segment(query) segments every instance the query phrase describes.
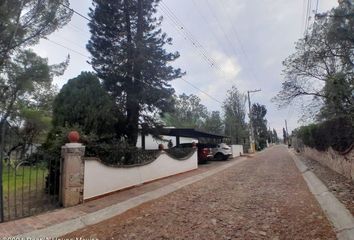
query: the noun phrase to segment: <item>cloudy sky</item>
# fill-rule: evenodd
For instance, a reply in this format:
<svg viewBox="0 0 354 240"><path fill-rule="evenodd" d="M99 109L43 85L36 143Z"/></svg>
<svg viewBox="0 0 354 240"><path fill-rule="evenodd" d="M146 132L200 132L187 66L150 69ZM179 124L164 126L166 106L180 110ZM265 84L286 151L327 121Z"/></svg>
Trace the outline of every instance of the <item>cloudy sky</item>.
<svg viewBox="0 0 354 240"><path fill-rule="evenodd" d="M303 34L305 24L307 0L164 0L158 9L158 13L164 17L163 29L174 41L171 50L180 52L181 57L173 64L187 72L185 79L221 102L225 99L226 92L233 84L242 92L255 89L261 89L261 92L252 94L251 101L266 105L268 112L267 117L270 127L276 129L280 135L286 118L288 121L289 131L298 126L299 110L293 106L286 109L279 110L271 100L280 89L282 80L281 73L283 60L294 51L294 44ZM41 56L48 57L50 63L57 63L64 60L69 53L71 58L69 67L64 75L55 79L55 83L60 87L70 79L75 77L85 70L92 70L87 61L90 55L86 50L85 46L90 36L86 20L74 14L70 23L66 26L50 36L49 40L42 40L35 50ZM210 111L215 110L221 110L221 104L180 79L174 81L173 85L177 93L197 94ZM71 7L86 16L91 5L91 0L71 0ZM337 5L337 0L319 0L319 11L326 11ZM312 9L316 8L316 0L312 0ZM211 66L210 59L219 67Z"/></svg>

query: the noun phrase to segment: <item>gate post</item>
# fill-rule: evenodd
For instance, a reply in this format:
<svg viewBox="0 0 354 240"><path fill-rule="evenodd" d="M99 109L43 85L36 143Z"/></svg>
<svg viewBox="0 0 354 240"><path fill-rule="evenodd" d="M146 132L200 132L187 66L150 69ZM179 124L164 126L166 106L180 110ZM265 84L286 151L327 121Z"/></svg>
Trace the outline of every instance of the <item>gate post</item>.
<svg viewBox="0 0 354 240"><path fill-rule="evenodd" d="M64 207L68 207L77 205L83 203L84 179L84 169L85 161L84 163L85 146L80 143L66 143L62 148L61 152L62 156L61 161L61 170L60 193L60 201Z"/></svg>

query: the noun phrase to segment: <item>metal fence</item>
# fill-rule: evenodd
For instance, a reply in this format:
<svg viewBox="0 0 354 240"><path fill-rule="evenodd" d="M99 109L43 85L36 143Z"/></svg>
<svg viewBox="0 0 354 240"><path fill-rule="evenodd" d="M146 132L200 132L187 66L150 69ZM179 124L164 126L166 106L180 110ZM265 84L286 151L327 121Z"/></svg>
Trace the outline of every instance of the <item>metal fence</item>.
<svg viewBox="0 0 354 240"><path fill-rule="evenodd" d="M0 127L2 131L0 135L1 139L0 148L0 221L2 222L33 215L60 207L58 197L59 189L60 159L43 153L38 149L39 145L26 143L19 133L18 129L7 124Z"/></svg>

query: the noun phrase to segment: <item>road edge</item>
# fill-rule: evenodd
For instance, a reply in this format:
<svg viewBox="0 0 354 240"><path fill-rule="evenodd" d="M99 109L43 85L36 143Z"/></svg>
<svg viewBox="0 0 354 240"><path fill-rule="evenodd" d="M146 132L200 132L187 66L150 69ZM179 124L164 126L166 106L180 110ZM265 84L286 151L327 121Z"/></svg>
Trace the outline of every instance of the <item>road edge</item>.
<svg viewBox="0 0 354 240"><path fill-rule="evenodd" d="M34 239L40 239L57 238L88 226L93 225L121 214L144 203L154 200L167 195L189 185L211 176L243 162L249 159L241 156L241 158L206 172L183 179L160 188L140 195L97 211L86 215L51 226L41 229L18 235L12 237L19 239L25 239L29 238Z"/></svg>
<svg viewBox="0 0 354 240"><path fill-rule="evenodd" d="M293 151L289 150L289 153L291 156L306 182L310 191L315 197L328 219L331 222L336 234L338 240L354 240L354 219L352 215L348 209L332 194L321 180L311 171L307 167L296 155Z"/></svg>

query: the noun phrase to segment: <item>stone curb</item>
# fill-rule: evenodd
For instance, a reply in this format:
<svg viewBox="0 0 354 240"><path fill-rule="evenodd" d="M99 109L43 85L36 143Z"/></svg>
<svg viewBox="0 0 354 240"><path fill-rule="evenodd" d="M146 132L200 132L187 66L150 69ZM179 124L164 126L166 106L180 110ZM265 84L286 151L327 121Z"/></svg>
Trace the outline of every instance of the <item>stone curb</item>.
<svg viewBox="0 0 354 240"><path fill-rule="evenodd" d="M119 215L142 204L164 196L203 179L225 170L228 168L245 161L248 158L242 158L237 160L200 174L186 178L177 182L170 184L158 189L140 195L105 208L92 213L87 214L78 218L66 221L46 228L15 236L16 239L24 239L28 238L35 239L44 238L42 239L56 238L83 228L103 221Z"/></svg>
<svg viewBox="0 0 354 240"><path fill-rule="evenodd" d="M336 233L338 240L354 240L354 219L352 215L346 207L332 194L318 177L305 166L305 165L293 152L289 151L296 165L302 174L310 190L315 197L319 203L322 209L325 213L327 217L332 224Z"/></svg>

